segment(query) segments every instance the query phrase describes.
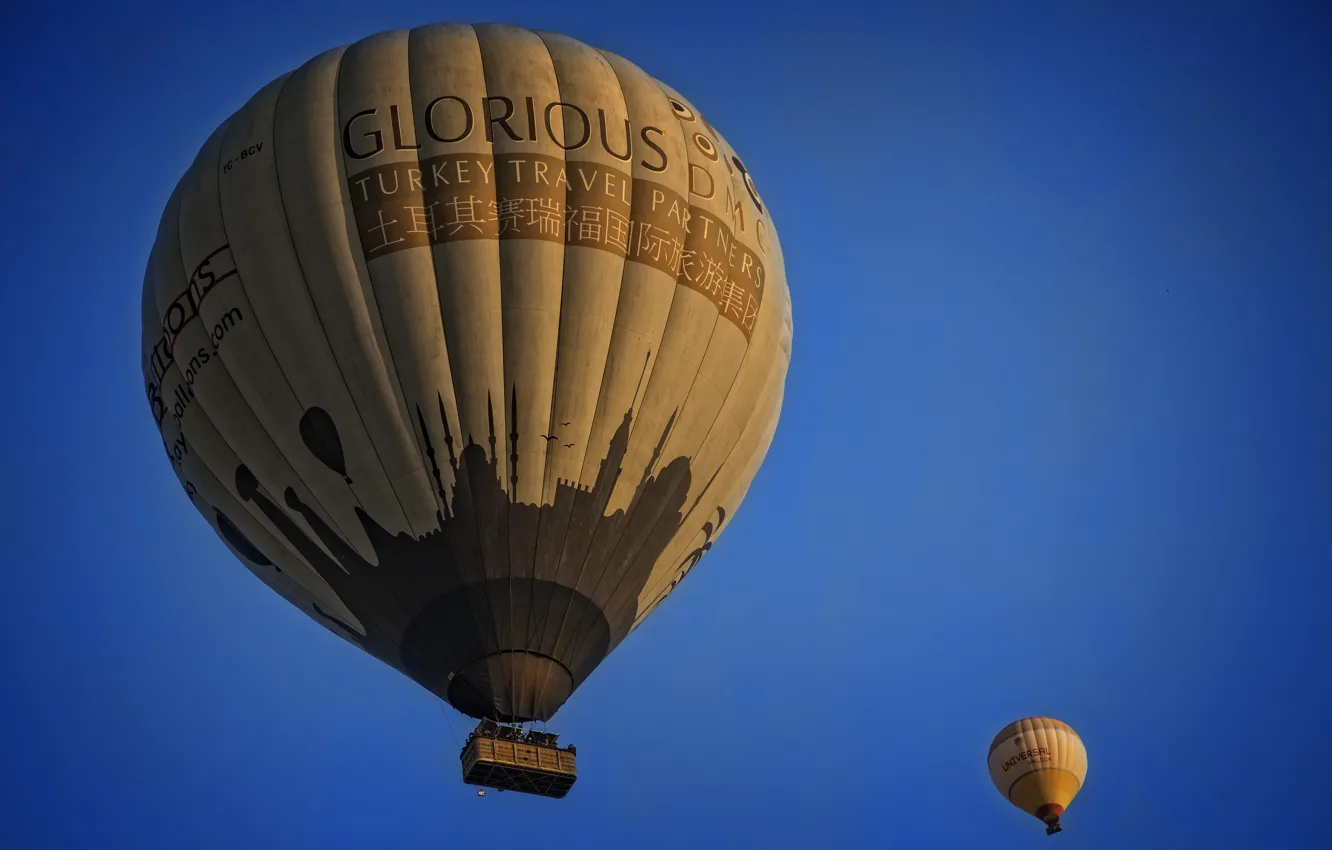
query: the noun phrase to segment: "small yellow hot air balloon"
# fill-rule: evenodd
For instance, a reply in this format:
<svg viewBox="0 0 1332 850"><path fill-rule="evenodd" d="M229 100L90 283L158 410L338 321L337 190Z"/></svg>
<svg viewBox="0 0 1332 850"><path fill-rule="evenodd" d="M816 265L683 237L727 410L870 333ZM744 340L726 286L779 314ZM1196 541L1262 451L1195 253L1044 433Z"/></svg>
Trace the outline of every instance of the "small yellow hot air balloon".
<svg viewBox="0 0 1332 850"><path fill-rule="evenodd" d="M1080 737L1069 725L1051 717L1034 716L1018 720L1004 727L994 738L989 748L988 761L989 774L995 786L1012 804L1043 821L1048 835L1061 831L1060 817L1084 784L1088 765L1086 750Z"/></svg>

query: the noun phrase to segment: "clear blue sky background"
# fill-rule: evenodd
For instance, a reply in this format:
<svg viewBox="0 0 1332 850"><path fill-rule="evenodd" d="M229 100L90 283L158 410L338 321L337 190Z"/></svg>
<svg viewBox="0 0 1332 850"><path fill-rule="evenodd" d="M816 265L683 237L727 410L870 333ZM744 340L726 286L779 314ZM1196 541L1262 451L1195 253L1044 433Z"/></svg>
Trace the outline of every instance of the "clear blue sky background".
<svg viewBox="0 0 1332 850"><path fill-rule="evenodd" d="M1330 792L1332 614L1332 20L1325 2L920 3L913 13L844 4L395 2L49 4L19 0L0 18L4 166L0 351L4 580L0 603L0 844L8 848L658 848L1101 847L1296 848L1322 845ZM292 610L231 559L174 482L143 399L138 359L141 276L163 202L209 132L263 84L327 47L430 20L501 21L560 31L626 56L688 95L746 158L784 239L797 330L783 423L747 503L702 567L583 687L555 724L580 749L581 781L562 803L508 794L480 798L460 783L456 750L466 719ZM1006 804L987 781L985 749L999 726L1033 712L1065 718L1086 737L1089 780L1056 839Z"/></svg>

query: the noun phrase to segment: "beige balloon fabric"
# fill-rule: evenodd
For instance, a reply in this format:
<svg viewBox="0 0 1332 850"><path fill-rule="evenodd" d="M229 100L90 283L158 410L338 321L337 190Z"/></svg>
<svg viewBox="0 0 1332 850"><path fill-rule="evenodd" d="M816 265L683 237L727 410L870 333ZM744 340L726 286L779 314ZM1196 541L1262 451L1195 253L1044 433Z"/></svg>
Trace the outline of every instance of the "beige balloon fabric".
<svg viewBox="0 0 1332 850"><path fill-rule="evenodd" d="M1050 717L1034 716L1015 721L1002 729L992 741L988 755L989 775L997 790L1016 806L1046 823L1050 832L1057 831L1060 818L1085 781L1088 764L1086 751L1080 736L1067 724Z"/></svg>
<svg viewBox="0 0 1332 850"><path fill-rule="evenodd" d="M321 55L266 87L212 134L166 204L143 288L143 367L148 399L168 457L186 493L231 551L268 585L322 624L473 716L512 721L548 719L599 664L696 566L734 515L768 449L778 422L792 341L791 305L777 233L747 166L691 103L629 62L566 37L502 25L440 25L383 33Z"/></svg>

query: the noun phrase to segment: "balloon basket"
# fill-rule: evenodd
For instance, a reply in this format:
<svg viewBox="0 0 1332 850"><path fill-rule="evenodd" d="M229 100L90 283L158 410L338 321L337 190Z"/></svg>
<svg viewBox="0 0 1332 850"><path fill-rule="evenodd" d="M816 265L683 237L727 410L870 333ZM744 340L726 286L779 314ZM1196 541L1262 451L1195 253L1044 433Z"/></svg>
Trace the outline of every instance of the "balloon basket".
<svg viewBox="0 0 1332 850"><path fill-rule="evenodd" d="M575 750L571 747L561 748L554 743L555 736L541 733L523 733L521 729L484 722L470 736L460 755L464 783L554 798L564 798L577 779Z"/></svg>

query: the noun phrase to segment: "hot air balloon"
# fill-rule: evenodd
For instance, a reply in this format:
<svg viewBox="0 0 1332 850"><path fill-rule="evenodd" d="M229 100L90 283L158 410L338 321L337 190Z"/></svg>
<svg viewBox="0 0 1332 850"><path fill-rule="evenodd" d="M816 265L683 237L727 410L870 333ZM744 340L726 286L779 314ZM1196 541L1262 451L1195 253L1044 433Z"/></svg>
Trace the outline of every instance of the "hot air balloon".
<svg viewBox="0 0 1332 850"><path fill-rule="evenodd" d="M1048 835L1061 831L1060 818L1084 784L1088 765L1086 751L1081 739L1069 725L1050 717L1034 716L1015 721L1002 729L991 742L988 757L989 774L994 785L1013 805L1043 821Z"/></svg>
<svg viewBox="0 0 1332 850"><path fill-rule="evenodd" d="M441 24L379 34L320 55L263 88L211 135L167 201L144 279L142 360L147 398L170 462L186 494L238 560L309 617L475 719L504 724L548 720L708 552L750 487L777 426L792 337L791 308L777 232L748 167L691 102L626 60L563 36L508 26ZM539 764L572 751L513 735L490 761Z"/></svg>

